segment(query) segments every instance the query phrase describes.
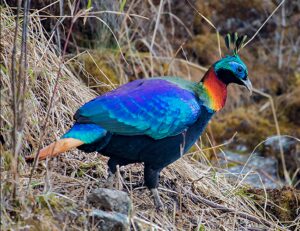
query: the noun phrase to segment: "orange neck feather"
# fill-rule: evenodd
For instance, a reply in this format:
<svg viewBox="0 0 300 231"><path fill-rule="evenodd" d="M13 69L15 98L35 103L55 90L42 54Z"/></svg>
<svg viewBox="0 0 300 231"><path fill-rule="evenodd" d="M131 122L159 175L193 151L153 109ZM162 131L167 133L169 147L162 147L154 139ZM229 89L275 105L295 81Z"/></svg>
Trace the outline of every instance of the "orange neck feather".
<svg viewBox="0 0 300 231"><path fill-rule="evenodd" d="M212 66L207 72L202 80L204 88L206 91L208 102L210 108L216 111L218 111L224 107L226 101L227 95L227 87L217 76Z"/></svg>

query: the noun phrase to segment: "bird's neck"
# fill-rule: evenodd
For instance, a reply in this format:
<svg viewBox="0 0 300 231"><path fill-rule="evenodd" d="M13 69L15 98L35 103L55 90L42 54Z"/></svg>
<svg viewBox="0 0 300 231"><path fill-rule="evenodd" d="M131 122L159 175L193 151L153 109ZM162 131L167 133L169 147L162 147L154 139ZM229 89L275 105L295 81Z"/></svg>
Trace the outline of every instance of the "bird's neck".
<svg viewBox="0 0 300 231"><path fill-rule="evenodd" d="M221 110L224 106L226 101L227 95L227 85L220 80L217 76L212 66L206 73L205 75L199 84L201 84L203 88L204 91L202 91L203 93L199 96L201 100L203 100L206 105L206 106L215 111L217 111Z"/></svg>

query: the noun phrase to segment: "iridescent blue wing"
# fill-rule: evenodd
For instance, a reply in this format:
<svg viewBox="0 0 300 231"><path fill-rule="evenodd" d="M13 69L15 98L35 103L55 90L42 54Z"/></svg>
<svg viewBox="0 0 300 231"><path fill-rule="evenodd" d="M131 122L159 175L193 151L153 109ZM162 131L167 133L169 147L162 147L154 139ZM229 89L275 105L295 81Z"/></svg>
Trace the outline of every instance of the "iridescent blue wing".
<svg viewBox="0 0 300 231"><path fill-rule="evenodd" d="M94 123L113 133L123 135L148 135L155 139L160 139L169 136L173 136L182 132L197 120L200 112L200 105L197 98L192 90L183 89L178 85L166 80L153 78L146 80L137 80L124 85L115 90L98 97L82 106L75 114L75 118L78 123Z"/></svg>

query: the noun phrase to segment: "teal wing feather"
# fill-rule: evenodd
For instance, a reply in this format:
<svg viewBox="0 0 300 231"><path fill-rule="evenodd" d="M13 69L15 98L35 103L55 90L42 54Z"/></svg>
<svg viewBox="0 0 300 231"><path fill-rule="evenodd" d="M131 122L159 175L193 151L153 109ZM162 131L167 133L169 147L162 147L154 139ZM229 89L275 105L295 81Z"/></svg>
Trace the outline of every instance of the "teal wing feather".
<svg viewBox="0 0 300 231"><path fill-rule="evenodd" d="M97 124L109 132L122 135L147 135L155 139L160 139L169 136L173 136L182 132L195 122L199 116L201 103L192 90L182 88L178 85L164 79L150 79L146 80L137 80L124 85L115 90L98 97L82 106L75 114L76 123L88 123Z"/></svg>

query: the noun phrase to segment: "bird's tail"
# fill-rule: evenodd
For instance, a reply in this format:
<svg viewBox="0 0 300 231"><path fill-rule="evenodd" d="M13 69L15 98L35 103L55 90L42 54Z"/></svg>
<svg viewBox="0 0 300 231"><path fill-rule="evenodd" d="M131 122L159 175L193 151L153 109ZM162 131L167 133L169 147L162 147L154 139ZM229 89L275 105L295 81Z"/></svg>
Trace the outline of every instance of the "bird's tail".
<svg viewBox="0 0 300 231"><path fill-rule="evenodd" d="M61 137L61 139L49 145L41 150L38 155L38 160L43 160L49 157L53 157L58 155L71 149L79 146L85 144L90 144L100 139L106 135L107 131L98 125L94 124L83 124L75 123L70 129L70 130ZM27 162L32 162L36 157L31 155L25 158Z"/></svg>
<svg viewBox="0 0 300 231"><path fill-rule="evenodd" d="M38 158L39 160L43 160L47 158L48 157L53 157L58 155L71 149L79 146L83 144L84 144L84 142L78 139L70 138L64 138L52 143L39 151ZM29 162L34 160L35 156L32 155L25 158Z"/></svg>

